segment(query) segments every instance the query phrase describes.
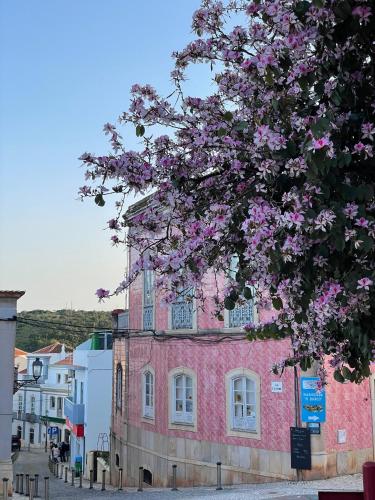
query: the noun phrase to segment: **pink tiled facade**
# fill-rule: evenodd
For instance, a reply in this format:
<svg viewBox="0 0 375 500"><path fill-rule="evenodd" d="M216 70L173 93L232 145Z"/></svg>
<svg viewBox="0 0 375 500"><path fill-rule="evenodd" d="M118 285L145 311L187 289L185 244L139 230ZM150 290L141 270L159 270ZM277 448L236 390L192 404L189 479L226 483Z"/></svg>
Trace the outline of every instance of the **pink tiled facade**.
<svg viewBox="0 0 375 500"><path fill-rule="evenodd" d="M281 379L270 372L273 363L285 357L289 350L289 340L250 342L244 339L224 339L226 333L236 333L213 316L213 303L208 299L214 295L214 281L207 279L205 311L196 307L194 327L191 331L171 331L169 309L161 305L159 295L154 296L154 328L156 336L143 334L143 278L139 277L131 286L129 296L129 329L141 332L128 337L120 334L114 343L114 374L119 363L123 367L122 394L123 405L120 411L116 405L114 392L111 446L112 482L117 483L119 466L124 469L124 484L135 485L138 480L138 467L143 466L151 475L153 485L166 486L170 484L172 463L178 465L178 483L182 485L211 484L215 482L216 462L221 460L223 469L223 482L229 483L277 480L295 478L296 471L290 468L290 427L296 425L293 369L286 370ZM331 378L327 390L327 422L321 425L321 435L311 436L312 456L312 471L304 471L304 478L318 478L360 471L362 463L373 458L373 395L370 390L371 379L358 386L351 384L340 385ZM228 419L226 374L235 369L247 369L259 375L259 415L260 431L256 436L251 433L239 436L228 433ZM190 369L196 376L196 420L194 428L171 426L170 417L169 372L179 367ZM154 370L154 416L152 420L143 417L142 384L142 370L146 365ZM272 310L257 310L257 316L260 323L271 318ZM272 384L276 381L282 381L282 392L272 392ZM345 442L338 443L338 430L345 431ZM206 334L203 339L197 336L198 331ZM130 252L130 262L136 256ZM312 372L303 375L314 376Z"/></svg>

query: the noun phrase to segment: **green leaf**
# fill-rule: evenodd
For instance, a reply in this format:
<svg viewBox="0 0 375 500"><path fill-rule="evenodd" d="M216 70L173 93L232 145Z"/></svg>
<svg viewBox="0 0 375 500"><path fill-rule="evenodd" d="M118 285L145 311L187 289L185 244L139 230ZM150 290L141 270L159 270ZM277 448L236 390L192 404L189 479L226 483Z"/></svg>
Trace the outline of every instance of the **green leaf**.
<svg viewBox="0 0 375 500"><path fill-rule="evenodd" d="M230 111L226 111L223 116L223 119L227 121L231 121L233 119L233 115Z"/></svg>
<svg viewBox="0 0 375 500"><path fill-rule="evenodd" d="M224 307L228 310L232 310L234 309L236 304L235 303L230 297L226 297L224 301Z"/></svg>
<svg viewBox="0 0 375 500"><path fill-rule="evenodd" d="M333 375L334 379L338 382L340 383L344 383L345 381L345 379L339 370L335 370L334 374Z"/></svg>
<svg viewBox="0 0 375 500"><path fill-rule="evenodd" d="M227 130L224 128L222 127L218 129L216 133L217 135L217 136L221 137L227 135Z"/></svg>
<svg viewBox="0 0 375 500"><path fill-rule="evenodd" d="M342 374L344 378L348 380L352 380L352 373L345 365L342 369Z"/></svg>
<svg viewBox="0 0 375 500"><path fill-rule="evenodd" d="M136 136L138 137L142 137L144 135L145 131L145 127L142 125L137 125L136 128Z"/></svg>
<svg viewBox="0 0 375 500"><path fill-rule="evenodd" d="M283 302L282 302L281 298L277 297L275 298L273 298L272 301L273 307L277 310L281 310L283 306Z"/></svg>
<svg viewBox="0 0 375 500"><path fill-rule="evenodd" d="M105 205L105 201L102 194L100 194L100 193L96 195L94 200L97 205L101 207Z"/></svg>
<svg viewBox="0 0 375 500"><path fill-rule="evenodd" d="M243 291L243 295L246 300L251 300L253 298L251 289L249 287L245 287Z"/></svg>
<svg viewBox="0 0 375 500"><path fill-rule="evenodd" d="M311 129L315 137L321 137L330 127L330 122L327 118L323 117L319 119L315 122L315 123L311 125Z"/></svg>
<svg viewBox="0 0 375 500"><path fill-rule="evenodd" d="M242 131L248 128L248 122L244 121L238 121L234 127L234 129L237 131Z"/></svg>
<svg viewBox="0 0 375 500"><path fill-rule="evenodd" d="M325 7L324 6L324 1L322 0L313 0L312 2L314 6L318 7L319 8Z"/></svg>

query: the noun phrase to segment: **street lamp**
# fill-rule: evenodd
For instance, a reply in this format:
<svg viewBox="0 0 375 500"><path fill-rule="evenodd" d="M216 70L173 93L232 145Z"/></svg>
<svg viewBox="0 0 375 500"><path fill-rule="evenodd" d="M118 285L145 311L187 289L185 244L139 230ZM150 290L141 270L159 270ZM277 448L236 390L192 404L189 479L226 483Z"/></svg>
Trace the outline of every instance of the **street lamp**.
<svg viewBox="0 0 375 500"><path fill-rule="evenodd" d="M17 377L18 377L18 369L19 368L15 367L14 378L14 383L13 394L17 392L23 386L37 383L40 377L41 377L43 365L42 361L40 361L40 358L37 358L33 361L32 366L32 372L33 378L19 380Z"/></svg>

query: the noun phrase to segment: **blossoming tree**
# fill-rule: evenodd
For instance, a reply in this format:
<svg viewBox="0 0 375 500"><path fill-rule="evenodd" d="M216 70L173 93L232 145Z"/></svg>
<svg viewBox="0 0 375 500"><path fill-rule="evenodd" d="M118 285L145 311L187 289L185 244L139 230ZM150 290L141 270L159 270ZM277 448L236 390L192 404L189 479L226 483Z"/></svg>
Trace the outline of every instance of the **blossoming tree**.
<svg viewBox="0 0 375 500"><path fill-rule="evenodd" d="M102 289L97 292L99 299L123 291L142 269L154 269L157 274L157 286L168 290L167 301L175 300L176 294L190 287L203 303L202 282L208 270L228 277L229 287L215 297L218 315L257 292L259 301L270 300L278 313L273 323L261 326L245 325L249 339L282 338L289 335L292 343L291 355L274 367L275 373L298 363L305 370L315 360L320 361L320 375L324 378L323 357L328 356L337 380L359 382L369 375L375 338L374 265L375 212L373 143L375 132L375 35L374 0L229 0L225 2L203 0L201 8L194 13L192 27L198 37L183 50L174 54L175 66L172 75L176 91L165 99L148 85L133 85L130 109L119 117L120 123L133 124L140 141L139 151L127 150L115 125L106 124L104 130L110 137L113 153L104 157L86 153L80 158L87 167L86 177L92 183L80 189L81 197L94 197L97 205L102 206L108 193L118 196L116 217L109 221L113 244L128 243L139 250L140 257L126 279L112 292ZM215 93L206 98L185 96L183 91L187 68L194 63L208 63L214 70ZM130 192L138 194L152 192L146 210L129 218L122 209ZM233 255L237 261L235 272L230 268ZM125 226L132 226L126 237L122 238Z"/></svg>

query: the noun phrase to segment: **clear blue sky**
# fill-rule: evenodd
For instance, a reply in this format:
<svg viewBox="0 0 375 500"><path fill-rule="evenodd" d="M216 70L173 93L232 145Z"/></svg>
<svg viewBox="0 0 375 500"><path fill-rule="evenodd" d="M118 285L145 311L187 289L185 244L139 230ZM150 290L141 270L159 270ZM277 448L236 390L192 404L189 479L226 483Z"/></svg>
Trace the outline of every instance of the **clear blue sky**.
<svg viewBox="0 0 375 500"><path fill-rule="evenodd" d="M0 42L1 52L0 109L0 289L21 289L27 292L18 305L20 310L61 308L110 309L123 306L123 298L119 297L103 305L98 304L93 292L99 287L113 288L121 278L124 262L124 251L111 247L108 232L103 230L112 213L107 207L100 209L88 200L83 203L77 200L77 189L84 184L83 171L77 158L85 151L104 154L110 149L102 130L103 123L114 120L128 107L130 86L134 83L151 83L164 94L170 89L169 73L172 68L171 51L182 48L191 38L191 14L199 5L199 0L146 0L139 2L128 0L4 0L0 8ZM198 69L193 71L189 90L192 95L207 94L209 82ZM137 144L133 136L125 139L133 147Z"/></svg>

